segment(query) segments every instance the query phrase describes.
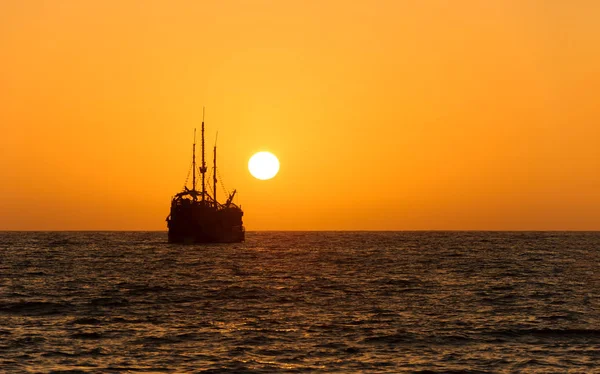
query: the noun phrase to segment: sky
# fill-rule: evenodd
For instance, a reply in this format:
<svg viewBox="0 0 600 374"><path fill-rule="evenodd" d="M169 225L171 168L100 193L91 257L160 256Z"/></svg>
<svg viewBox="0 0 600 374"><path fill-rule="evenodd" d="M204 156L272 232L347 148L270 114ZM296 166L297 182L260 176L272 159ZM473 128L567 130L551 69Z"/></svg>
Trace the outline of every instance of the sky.
<svg viewBox="0 0 600 374"><path fill-rule="evenodd" d="M594 0L416 1L309 1L250 0L186 1L118 0L82 1L3 0L0 4L0 230L165 230L171 197L182 189L190 166L194 128L201 128L202 108L206 107L206 144L211 151L218 131L219 178L228 191L237 189L247 230L600 230L600 2ZM282 167L276 178L261 182L248 173L247 160L257 151L269 151L278 156Z"/></svg>

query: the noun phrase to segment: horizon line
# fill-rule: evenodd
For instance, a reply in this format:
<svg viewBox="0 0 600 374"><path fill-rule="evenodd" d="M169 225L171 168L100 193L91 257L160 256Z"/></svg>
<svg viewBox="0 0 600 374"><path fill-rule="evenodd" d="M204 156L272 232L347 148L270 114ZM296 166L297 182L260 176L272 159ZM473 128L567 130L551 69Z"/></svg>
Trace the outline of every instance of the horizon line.
<svg viewBox="0 0 600 374"><path fill-rule="evenodd" d="M600 232L600 229L317 229L313 230L307 229L261 229L257 230L246 230L246 232ZM169 230L151 230L133 229L129 230L109 229L67 229L63 230L57 229L29 229L25 230L17 229L0 229L0 232L162 232L166 234Z"/></svg>

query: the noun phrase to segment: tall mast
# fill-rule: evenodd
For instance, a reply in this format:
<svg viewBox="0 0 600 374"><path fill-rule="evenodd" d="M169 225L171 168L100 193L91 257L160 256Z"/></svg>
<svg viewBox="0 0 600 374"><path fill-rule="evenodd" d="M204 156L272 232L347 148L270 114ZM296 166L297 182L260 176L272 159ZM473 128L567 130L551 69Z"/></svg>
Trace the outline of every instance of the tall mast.
<svg viewBox="0 0 600 374"><path fill-rule="evenodd" d="M216 209L218 207L217 196L216 198L217 192L217 151L216 142L215 142L213 158L214 160L213 183L214 205Z"/></svg>
<svg viewBox="0 0 600 374"><path fill-rule="evenodd" d="M205 200L205 174L207 170L206 164L205 161L205 144L204 131L205 133L204 126L204 106L203 108L203 115L201 136L202 138L202 164L200 170L200 171L202 175L202 202L206 201Z"/></svg>
<svg viewBox="0 0 600 374"><path fill-rule="evenodd" d="M194 129L194 133L193 152L193 167L192 165L193 173L193 180L192 191L195 191L196 189L196 158L195 154L196 140L196 129ZM195 201L197 197L195 194L193 197Z"/></svg>

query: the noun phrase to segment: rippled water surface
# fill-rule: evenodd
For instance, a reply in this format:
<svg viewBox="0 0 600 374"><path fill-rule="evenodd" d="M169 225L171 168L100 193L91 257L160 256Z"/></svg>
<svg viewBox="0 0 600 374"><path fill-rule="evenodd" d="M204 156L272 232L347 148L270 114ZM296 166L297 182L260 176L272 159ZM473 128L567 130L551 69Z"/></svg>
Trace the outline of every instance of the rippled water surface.
<svg viewBox="0 0 600 374"><path fill-rule="evenodd" d="M600 233L398 232L250 232L243 244L183 246L166 244L166 233L158 232L0 232L0 371L13 372L372 372L500 372L581 373L600 372Z"/></svg>

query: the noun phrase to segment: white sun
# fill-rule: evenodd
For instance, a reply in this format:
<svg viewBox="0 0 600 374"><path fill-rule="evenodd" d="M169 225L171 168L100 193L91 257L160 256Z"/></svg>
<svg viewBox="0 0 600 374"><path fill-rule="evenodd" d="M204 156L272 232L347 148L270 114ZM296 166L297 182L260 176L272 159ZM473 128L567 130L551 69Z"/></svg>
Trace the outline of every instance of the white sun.
<svg viewBox="0 0 600 374"><path fill-rule="evenodd" d="M278 173L279 169L279 162L276 156L269 152L258 152L251 157L248 163L248 168L251 174L256 178L262 180L267 180L272 178Z"/></svg>

